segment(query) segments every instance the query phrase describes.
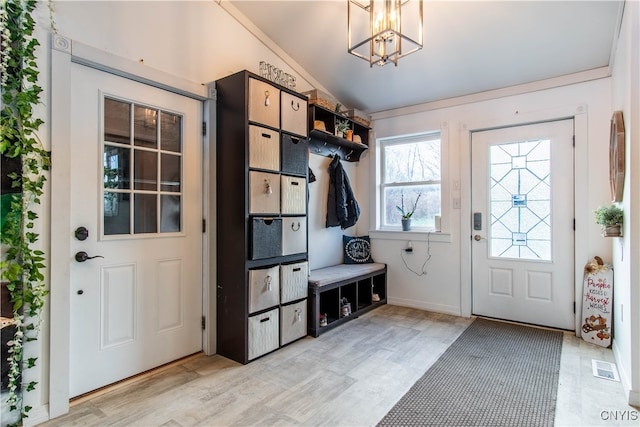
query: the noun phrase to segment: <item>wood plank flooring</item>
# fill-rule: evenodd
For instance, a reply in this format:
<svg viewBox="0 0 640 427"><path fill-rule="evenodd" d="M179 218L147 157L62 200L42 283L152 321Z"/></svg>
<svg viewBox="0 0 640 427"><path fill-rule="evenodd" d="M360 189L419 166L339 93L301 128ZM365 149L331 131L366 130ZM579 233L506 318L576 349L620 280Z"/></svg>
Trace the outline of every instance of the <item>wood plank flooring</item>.
<svg viewBox="0 0 640 427"><path fill-rule="evenodd" d="M246 425L267 426L368 426L376 424L473 320L396 306L385 305L315 339L308 337L244 366L219 356L198 356L109 391L91 396L72 406L69 414L41 425L48 426L206 426ZM597 425L596 411L587 411L571 402L569 394L584 393L581 381L571 380L585 363L592 345L583 350L578 339L567 333L563 347L563 364L566 374L561 373L559 404L556 420L568 425L575 419L577 425ZM624 410L626 405L620 403L621 383L612 383L608 391L612 409ZM609 350L597 351L602 360L613 361ZM590 419L587 423L581 418L583 411ZM564 378L566 396L562 396ZM568 409L560 408L561 401ZM565 347L572 351L565 354Z"/></svg>

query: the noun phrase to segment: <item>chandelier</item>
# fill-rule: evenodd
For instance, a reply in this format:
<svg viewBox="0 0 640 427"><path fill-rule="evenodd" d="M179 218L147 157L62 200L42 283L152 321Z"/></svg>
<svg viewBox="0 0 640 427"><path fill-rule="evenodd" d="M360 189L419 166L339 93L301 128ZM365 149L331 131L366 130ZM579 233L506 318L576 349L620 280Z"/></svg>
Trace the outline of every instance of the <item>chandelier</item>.
<svg viewBox="0 0 640 427"><path fill-rule="evenodd" d="M423 48L423 0L372 0L364 4L356 0L348 0L348 52L369 62L371 68L375 64L381 66L392 63L396 66L399 59Z"/></svg>

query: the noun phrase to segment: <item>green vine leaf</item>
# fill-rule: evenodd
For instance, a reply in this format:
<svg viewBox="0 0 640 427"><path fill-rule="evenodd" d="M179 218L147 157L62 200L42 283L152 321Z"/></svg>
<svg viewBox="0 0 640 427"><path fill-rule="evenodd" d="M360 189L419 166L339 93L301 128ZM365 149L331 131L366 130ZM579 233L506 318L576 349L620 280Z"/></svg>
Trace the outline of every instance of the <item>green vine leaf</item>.
<svg viewBox="0 0 640 427"><path fill-rule="evenodd" d="M9 340L6 359L9 363L7 405L11 412L18 411L17 425L22 425L32 407L24 404L23 393L35 390L37 382L23 383L23 370L36 366L37 357L25 359L23 344L37 339L42 311L47 293L44 281L44 252L32 246L39 240L35 222L39 216L30 206L40 204L50 164L50 153L44 149L37 136L38 129L45 122L34 115L34 107L39 104L42 88L38 85L39 75L35 50L40 44L33 34L36 22L33 16L38 2L34 0L0 0L0 95L3 103L0 112L0 155L6 158L13 159L21 165L21 172L6 174L11 181L11 188L17 190L16 194L2 195L2 208L0 212L0 242L3 247L3 258L0 262L0 278L6 283L13 309L13 321L16 326L14 336ZM48 10L51 16L51 4Z"/></svg>

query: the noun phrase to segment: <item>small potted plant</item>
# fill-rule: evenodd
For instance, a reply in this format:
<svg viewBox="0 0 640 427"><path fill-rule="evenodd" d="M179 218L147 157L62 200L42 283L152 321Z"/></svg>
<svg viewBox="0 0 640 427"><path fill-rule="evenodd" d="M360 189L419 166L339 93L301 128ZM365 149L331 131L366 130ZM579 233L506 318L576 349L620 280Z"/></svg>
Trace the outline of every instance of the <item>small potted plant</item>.
<svg viewBox="0 0 640 427"><path fill-rule="evenodd" d="M350 123L347 119L341 120L339 118L336 122L335 131L336 129L336 136L343 137L348 129L350 128Z"/></svg>
<svg viewBox="0 0 640 427"><path fill-rule="evenodd" d="M419 200L421 195L419 192L411 210L406 211L404 205L404 194L405 193L401 192L401 206L395 206L401 214L401 218L402 228L403 231L409 231L411 228L411 218L415 211Z"/></svg>
<svg viewBox="0 0 640 427"><path fill-rule="evenodd" d="M594 211L596 223L601 225L602 229L602 235L605 237L617 237L622 235L621 231L621 227L623 223L623 210L616 205L612 204L612 205L600 207Z"/></svg>

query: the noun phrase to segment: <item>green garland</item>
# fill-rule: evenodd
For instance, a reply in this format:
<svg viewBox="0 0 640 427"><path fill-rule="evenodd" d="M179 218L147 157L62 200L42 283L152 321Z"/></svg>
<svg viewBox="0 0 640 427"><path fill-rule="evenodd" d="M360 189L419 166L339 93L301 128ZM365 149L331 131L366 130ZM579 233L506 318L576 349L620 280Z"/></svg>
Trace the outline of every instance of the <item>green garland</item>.
<svg viewBox="0 0 640 427"><path fill-rule="evenodd" d="M36 382L23 383L23 369L35 366L37 357L24 359L24 343L37 339L47 291L44 281L44 252L34 248L40 236L35 231L35 222L39 217L32 208L34 204L40 204L46 179L45 174L50 164L50 156L35 134L44 121L33 116L33 109L40 101L41 87L37 86L39 72L37 67L35 50L39 43L33 36L35 21L32 15L37 5L37 0L0 0L0 38L2 46L0 65L2 106L0 113L0 154L10 158L20 159L21 173L8 174L13 186L20 193L11 199L8 212L3 212L5 216L0 241L5 251L0 267L2 281L7 283L13 309L13 322L16 326L15 335L9 343L8 358L10 364L8 404L11 411L19 411L18 424L27 417L30 407L24 404L23 393L35 389Z"/></svg>

